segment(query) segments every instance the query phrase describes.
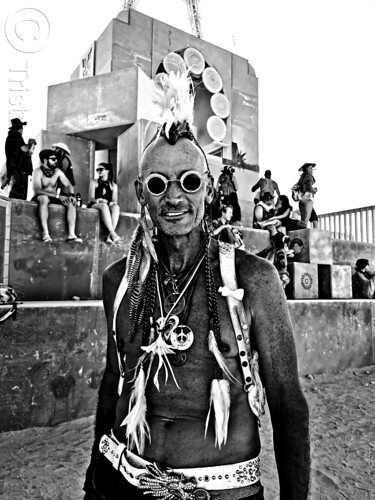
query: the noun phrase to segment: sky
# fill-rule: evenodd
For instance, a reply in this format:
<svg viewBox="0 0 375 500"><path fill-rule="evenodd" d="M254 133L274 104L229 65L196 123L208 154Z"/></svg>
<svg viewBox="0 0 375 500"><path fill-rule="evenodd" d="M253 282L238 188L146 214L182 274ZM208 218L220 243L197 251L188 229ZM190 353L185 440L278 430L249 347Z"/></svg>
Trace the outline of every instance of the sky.
<svg viewBox="0 0 375 500"><path fill-rule="evenodd" d="M318 214L375 205L374 183L375 151L375 0L230 0L198 0L203 39L245 57L253 67L259 80L259 162L261 174L270 169L283 194L290 196L290 188L299 178L298 168L305 162L317 162L315 174L318 190L315 203ZM46 126L47 90L49 85L69 81L83 54L124 6L121 0L98 2L83 0L55 2L45 0L13 1L2 1L0 8L0 125L5 140L10 118L15 116L21 100L27 125L24 132L24 138L34 137ZM138 0L135 8L141 12L185 31L191 32L185 0ZM5 155L0 150L0 166L5 160Z"/></svg>

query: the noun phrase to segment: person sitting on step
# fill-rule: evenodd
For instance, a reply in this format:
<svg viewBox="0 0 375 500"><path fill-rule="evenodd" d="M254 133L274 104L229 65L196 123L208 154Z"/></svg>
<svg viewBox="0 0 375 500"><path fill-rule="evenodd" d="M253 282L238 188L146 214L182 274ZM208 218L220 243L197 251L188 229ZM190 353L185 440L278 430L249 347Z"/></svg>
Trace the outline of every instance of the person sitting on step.
<svg viewBox="0 0 375 500"><path fill-rule="evenodd" d="M111 163L100 163L96 169L96 173L98 174L98 178L90 181L89 192L90 201L89 208L94 208L99 210L101 215L101 219L108 230L109 234L106 239L106 243L117 243L122 239L115 231L119 220L120 210L119 206L117 202L118 198L118 186L113 180L113 167Z"/></svg>
<svg viewBox="0 0 375 500"><path fill-rule="evenodd" d="M53 241L49 234L48 224L49 210L49 205L52 204L64 205L66 208L68 228L68 237L66 241L70 242L81 243L82 239L77 237L75 233L76 215L76 202L73 187L60 169L56 168L57 160L55 151L51 149L44 149L38 154L42 165L33 172L33 189L35 194L31 201L37 201L39 204L39 215L42 228L42 242L49 243ZM59 186L63 186L68 195L59 195L57 190Z"/></svg>

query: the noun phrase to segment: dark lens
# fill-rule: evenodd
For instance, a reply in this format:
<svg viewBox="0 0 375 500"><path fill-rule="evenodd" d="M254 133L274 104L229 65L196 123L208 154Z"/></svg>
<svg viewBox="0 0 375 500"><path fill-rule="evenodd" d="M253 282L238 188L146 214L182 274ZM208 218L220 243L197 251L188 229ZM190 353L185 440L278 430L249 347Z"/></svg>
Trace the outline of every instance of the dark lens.
<svg viewBox="0 0 375 500"><path fill-rule="evenodd" d="M184 177L182 184L183 184L183 189L188 192L194 192L198 190L200 188L201 184L201 179L198 175L194 173L191 173Z"/></svg>
<svg viewBox="0 0 375 500"><path fill-rule="evenodd" d="M164 181L161 178L157 177L153 177L149 179L147 183L147 187L150 193L155 195L159 195L163 193L165 190L166 185Z"/></svg>

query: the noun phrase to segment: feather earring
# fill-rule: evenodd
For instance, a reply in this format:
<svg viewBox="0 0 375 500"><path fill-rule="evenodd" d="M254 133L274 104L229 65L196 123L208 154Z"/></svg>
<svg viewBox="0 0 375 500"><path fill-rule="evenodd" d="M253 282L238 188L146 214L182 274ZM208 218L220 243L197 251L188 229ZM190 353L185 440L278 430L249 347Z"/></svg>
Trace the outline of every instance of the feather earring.
<svg viewBox="0 0 375 500"><path fill-rule="evenodd" d="M148 226L146 216L146 211L144 206L142 206L141 209L141 214L139 222L143 230L143 236L146 247L150 253L153 260L157 263L158 263L158 259L152 239L149 227Z"/></svg>

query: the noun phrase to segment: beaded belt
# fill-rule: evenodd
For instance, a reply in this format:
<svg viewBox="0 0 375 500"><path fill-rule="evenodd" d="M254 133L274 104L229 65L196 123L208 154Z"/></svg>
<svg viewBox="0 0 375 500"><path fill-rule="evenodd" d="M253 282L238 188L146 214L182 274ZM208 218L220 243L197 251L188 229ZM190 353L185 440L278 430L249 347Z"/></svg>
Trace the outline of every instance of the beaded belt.
<svg viewBox="0 0 375 500"><path fill-rule="evenodd" d="M186 500L209 499L210 495L207 490L225 490L245 487L258 482L260 478L260 457L234 464L196 468L189 468L163 469L156 464L147 461L127 450L126 445L118 442L114 436L103 435L100 441L99 449L119 472L121 472L127 481L138 488L160 499L167 498L171 499L185 498Z"/></svg>

